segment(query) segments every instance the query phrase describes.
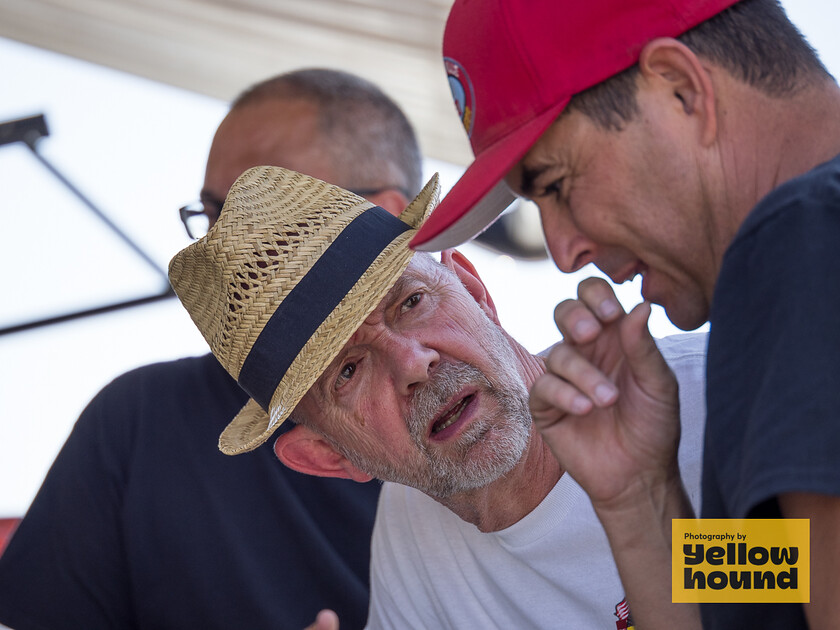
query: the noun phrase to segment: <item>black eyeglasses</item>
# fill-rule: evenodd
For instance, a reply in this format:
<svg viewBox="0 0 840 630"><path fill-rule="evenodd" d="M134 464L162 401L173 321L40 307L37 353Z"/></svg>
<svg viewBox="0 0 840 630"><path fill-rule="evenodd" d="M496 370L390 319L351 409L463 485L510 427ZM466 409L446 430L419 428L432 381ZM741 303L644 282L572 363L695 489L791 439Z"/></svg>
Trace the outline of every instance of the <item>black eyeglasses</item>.
<svg viewBox="0 0 840 630"><path fill-rule="evenodd" d="M179 208L179 216L189 236L194 239L198 239L204 236L212 225L218 218L221 211L222 204L213 200L203 201L199 200Z"/></svg>

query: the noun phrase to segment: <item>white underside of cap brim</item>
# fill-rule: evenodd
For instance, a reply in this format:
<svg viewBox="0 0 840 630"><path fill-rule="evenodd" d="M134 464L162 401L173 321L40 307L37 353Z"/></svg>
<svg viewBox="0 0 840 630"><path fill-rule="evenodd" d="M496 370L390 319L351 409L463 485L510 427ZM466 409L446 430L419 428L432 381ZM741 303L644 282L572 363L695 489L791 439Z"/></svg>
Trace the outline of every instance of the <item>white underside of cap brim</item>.
<svg viewBox="0 0 840 630"><path fill-rule="evenodd" d="M417 251L435 252L454 247L472 239L491 225L516 198L504 180L498 183L468 211L450 226L431 239L415 247Z"/></svg>

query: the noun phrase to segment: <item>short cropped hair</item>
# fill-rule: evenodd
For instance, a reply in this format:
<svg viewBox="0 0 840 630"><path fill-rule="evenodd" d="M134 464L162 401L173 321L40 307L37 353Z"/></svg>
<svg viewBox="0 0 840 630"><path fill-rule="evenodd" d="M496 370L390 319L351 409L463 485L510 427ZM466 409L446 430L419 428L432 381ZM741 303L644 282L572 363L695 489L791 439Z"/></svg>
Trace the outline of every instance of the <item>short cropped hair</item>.
<svg viewBox="0 0 840 630"><path fill-rule="evenodd" d="M793 94L802 87L815 81L831 77L814 50L788 18L779 0L742 0L677 38L696 54L720 66L736 78L770 96L781 97ZM638 66L637 64L599 84L574 96L565 111L579 111L603 128L619 130L639 112L636 97Z"/></svg>
<svg viewBox="0 0 840 630"><path fill-rule="evenodd" d="M232 110L266 99L302 99L318 106L319 125L335 168L355 188L375 189L385 187L397 187L410 200L420 191L422 184L422 163L418 144L413 128L399 106L373 83L352 74L335 70L314 68L285 73L254 85L239 95L231 105Z"/></svg>

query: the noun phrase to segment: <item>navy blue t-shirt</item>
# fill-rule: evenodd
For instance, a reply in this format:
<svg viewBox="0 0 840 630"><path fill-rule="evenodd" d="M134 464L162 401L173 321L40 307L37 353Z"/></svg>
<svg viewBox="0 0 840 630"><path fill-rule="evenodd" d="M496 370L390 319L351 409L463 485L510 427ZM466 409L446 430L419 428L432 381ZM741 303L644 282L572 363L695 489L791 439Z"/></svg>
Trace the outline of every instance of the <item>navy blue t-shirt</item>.
<svg viewBox="0 0 840 630"><path fill-rule="evenodd" d="M248 398L211 355L142 367L118 378L97 395L80 417L28 512L0 560L0 621L18 630L42 629L169 628L303 630L325 606L338 611L343 630L363 627L367 615L370 541L380 485L376 481L364 484L302 475L287 468L274 457L271 441L255 451L231 457L218 452L219 434Z"/></svg>
<svg viewBox="0 0 840 630"><path fill-rule="evenodd" d="M799 492L840 495L840 275L840 156L775 189L752 210L725 254L712 305L707 371L707 419L704 458L702 515L707 518L781 517L776 498L782 493ZM703 606L704 628L807 628L801 604L721 604Z"/></svg>

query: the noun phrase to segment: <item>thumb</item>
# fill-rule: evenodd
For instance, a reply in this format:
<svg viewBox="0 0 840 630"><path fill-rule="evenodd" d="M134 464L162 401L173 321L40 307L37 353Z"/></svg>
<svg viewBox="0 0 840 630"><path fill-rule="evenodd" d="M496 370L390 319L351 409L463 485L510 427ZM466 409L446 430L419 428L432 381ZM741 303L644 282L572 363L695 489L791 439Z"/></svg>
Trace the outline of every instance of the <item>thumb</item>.
<svg viewBox="0 0 840 630"><path fill-rule="evenodd" d="M305 630L339 630L339 620L337 615L333 610L325 609L319 612L314 623L307 627Z"/></svg>
<svg viewBox="0 0 840 630"><path fill-rule="evenodd" d="M621 345L631 371L640 381L644 381L648 377L659 379L670 373L670 369L662 356L648 327L648 321L651 314L651 304L645 301L637 305L628 314L620 324L620 335Z"/></svg>

